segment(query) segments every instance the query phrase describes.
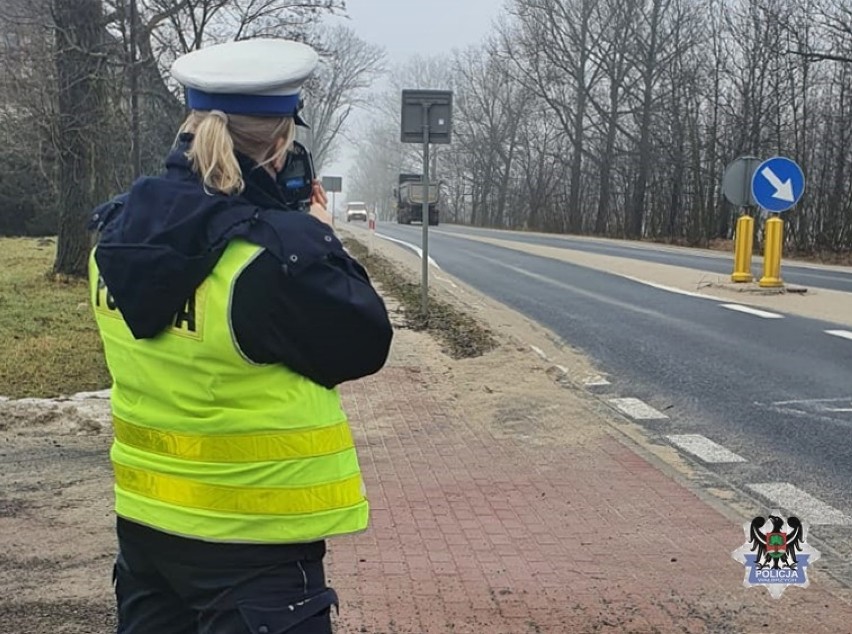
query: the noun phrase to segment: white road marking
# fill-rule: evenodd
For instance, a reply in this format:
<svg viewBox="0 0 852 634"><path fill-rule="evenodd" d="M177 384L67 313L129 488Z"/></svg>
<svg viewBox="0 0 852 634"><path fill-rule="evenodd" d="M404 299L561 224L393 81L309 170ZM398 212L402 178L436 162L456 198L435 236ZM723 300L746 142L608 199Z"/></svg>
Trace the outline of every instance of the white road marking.
<svg viewBox="0 0 852 634"><path fill-rule="evenodd" d="M459 287L451 280L450 279L441 277L436 275L435 279L446 283L454 288L458 289Z"/></svg>
<svg viewBox="0 0 852 634"><path fill-rule="evenodd" d="M619 276L632 281L638 283L669 292L686 296L716 301L727 301L722 298L681 289L652 282L632 276L615 273Z"/></svg>
<svg viewBox="0 0 852 634"><path fill-rule="evenodd" d="M748 488L765 497L778 506L787 510L809 524L833 525L852 525L852 518L789 483L783 482L748 484Z"/></svg>
<svg viewBox="0 0 852 634"><path fill-rule="evenodd" d="M423 250L415 245L383 234L375 233L376 236L383 239L402 245L414 251L422 261L423 255ZM428 263L438 270L441 270L441 268L430 255L428 258Z"/></svg>
<svg viewBox="0 0 852 634"><path fill-rule="evenodd" d="M841 398L809 399L782 401L771 403L767 407L777 412L787 415L812 418L829 422L836 423L839 417L848 418L847 414L852 414L852 397L843 397Z"/></svg>
<svg viewBox="0 0 852 634"><path fill-rule="evenodd" d="M779 319L783 318L783 315L768 312L737 304L722 304L722 307L727 309L752 315L767 319Z"/></svg>
<svg viewBox="0 0 852 634"><path fill-rule="evenodd" d="M544 360L547 362L548 358L545 352L541 349L536 346L532 345L529 347L539 356Z"/></svg>
<svg viewBox="0 0 852 634"><path fill-rule="evenodd" d="M838 398L831 398L809 399L790 400L773 402L772 405L776 406L800 404L812 404L838 402L852 402L852 397L842 397Z"/></svg>
<svg viewBox="0 0 852 634"><path fill-rule="evenodd" d="M606 379L600 376L596 376L588 378L584 381L583 385L587 387L599 387L608 386L612 384Z"/></svg>
<svg viewBox="0 0 852 634"><path fill-rule="evenodd" d="M647 315L660 320L666 320L679 321L673 317L669 314L615 299L605 294L586 290L573 285L562 282L549 277L531 272L519 267L512 266L491 258L471 252L468 256L487 262L493 266L507 269L529 278L552 285L578 295L590 298L603 303L641 314Z"/></svg>
<svg viewBox="0 0 852 634"><path fill-rule="evenodd" d="M725 463L733 463L746 462L745 459L702 435L694 434L688 434L686 435L672 435L666 436L670 441L685 451L694 455L706 463L712 463L716 464Z"/></svg>
<svg viewBox="0 0 852 634"><path fill-rule="evenodd" d="M632 418L638 420L648 420L669 419L666 415L653 408L637 398L617 398L615 399L608 399L610 403L623 413Z"/></svg>
<svg viewBox="0 0 852 634"><path fill-rule="evenodd" d="M852 340L852 332L848 331L840 330L826 330L825 332L830 335L850 340Z"/></svg>

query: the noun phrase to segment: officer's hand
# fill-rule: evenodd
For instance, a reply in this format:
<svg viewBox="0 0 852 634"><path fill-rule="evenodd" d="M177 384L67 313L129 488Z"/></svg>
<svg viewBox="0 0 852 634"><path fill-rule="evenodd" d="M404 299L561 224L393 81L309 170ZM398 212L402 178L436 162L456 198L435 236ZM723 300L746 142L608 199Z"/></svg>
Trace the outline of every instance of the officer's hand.
<svg viewBox="0 0 852 634"><path fill-rule="evenodd" d="M310 214L322 222L333 227L333 223L331 215L327 212L326 207L328 201L325 193L319 181L314 181L311 201Z"/></svg>
<svg viewBox="0 0 852 634"><path fill-rule="evenodd" d="M310 209L309 214L313 216L322 222L330 226L333 226L331 215L328 213L324 207L318 204L312 204Z"/></svg>
<svg viewBox="0 0 852 634"><path fill-rule="evenodd" d="M328 196L323 188L321 183L315 179L313 191L311 193L311 203L318 203L324 207L328 207Z"/></svg>

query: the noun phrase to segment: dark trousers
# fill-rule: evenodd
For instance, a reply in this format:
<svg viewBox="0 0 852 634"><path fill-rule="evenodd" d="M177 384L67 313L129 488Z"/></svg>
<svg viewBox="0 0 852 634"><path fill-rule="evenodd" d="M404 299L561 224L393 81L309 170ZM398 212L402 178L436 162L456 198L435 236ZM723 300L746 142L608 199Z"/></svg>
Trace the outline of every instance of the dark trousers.
<svg viewBox="0 0 852 634"><path fill-rule="evenodd" d="M117 634L332 634L330 608L338 605L336 593L326 585L323 563L325 542L300 545L263 545L217 544L172 536L119 518L117 528L119 550L113 572L118 614Z"/></svg>

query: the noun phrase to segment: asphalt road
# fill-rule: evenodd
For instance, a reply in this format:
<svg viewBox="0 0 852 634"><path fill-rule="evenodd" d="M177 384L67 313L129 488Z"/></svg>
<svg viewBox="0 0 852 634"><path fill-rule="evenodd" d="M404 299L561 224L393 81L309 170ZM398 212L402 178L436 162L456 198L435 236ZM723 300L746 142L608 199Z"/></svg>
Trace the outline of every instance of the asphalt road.
<svg viewBox="0 0 852 634"><path fill-rule="evenodd" d="M779 319L767 319L726 309L719 301L679 295L591 269L457 237L442 232L430 236L430 254L444 271L551 329L566 342L588 354L612 382L603 397L636 397L667 415L668 419L639 421L661 443L671 434L701 434L743 458L744 462L707 465L711 470L743 491L758 483L788 483L852 519L852 342L826 334L825 330L843 330L844 326L787 315ZM833 537L852 558L852 542L842 521L813 528L821 535ZM419 246L422 228L381 224L378 232ZM664 255L613 246L580 244L583 249L645 259ZM674 254L668 262L690 266L713 258ZM524 242L548 239L518 236Z"/></svg>
<svg viewBox="0 0 852 634"><path fill-rule="evenodd" d="M728 275L732 272L733 259L730 254L697 253L689 249L650 244L634 245L628 242L621 243L617 241L573 238L569 236L550 236L532 235L519 232L508 232L452 225L441 225L436 228L442 232L455 233L461 235L473 235L512 240L529 244L536 244L598 254L607 255L697 269ZM844 271L791 264L787 261L782 261L782 276L786 283L801 286L852 292L852 270ZM752 269L756 277L762 273L762 258L755 254ZM419 225L411 228L419 231Z"/></svg>

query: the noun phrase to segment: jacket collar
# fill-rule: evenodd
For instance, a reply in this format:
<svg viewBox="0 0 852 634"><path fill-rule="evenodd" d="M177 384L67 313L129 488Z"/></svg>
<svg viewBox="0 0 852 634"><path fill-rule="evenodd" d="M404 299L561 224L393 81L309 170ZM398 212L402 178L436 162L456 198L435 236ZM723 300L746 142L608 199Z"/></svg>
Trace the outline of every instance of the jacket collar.
<svg viewBox="0 0 852 634"><path fill-rule="evenodd" d="M245 183L245 189L239 196L243 202L263 208L286 208L286 203L280 188L271 174L248 155L234 151ZM195 136L191 133L182 133L175 148L166 159L167 177L180 180L198 180L198 176L193 170L187 157L187 153Z"/></svg>

